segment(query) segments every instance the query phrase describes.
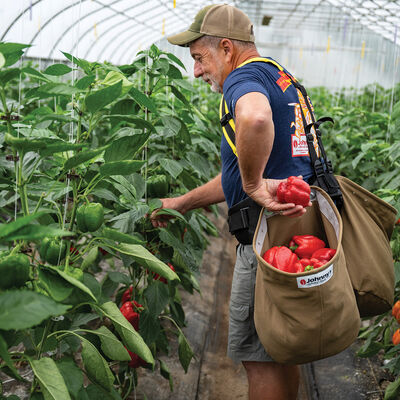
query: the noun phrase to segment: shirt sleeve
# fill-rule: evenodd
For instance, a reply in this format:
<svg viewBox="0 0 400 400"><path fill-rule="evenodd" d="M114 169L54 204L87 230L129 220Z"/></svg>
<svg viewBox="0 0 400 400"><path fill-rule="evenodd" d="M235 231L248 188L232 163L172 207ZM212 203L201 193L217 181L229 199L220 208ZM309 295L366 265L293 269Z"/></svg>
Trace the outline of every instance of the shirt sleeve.
<svg viewBox="0 0 400 400"><path fill-rule="evenodd" d="M246 68L241 68L233 71L227 78L223 86L224 96L228 106L228 108L232 116L235 118L235 111L236 103L239 99L239 98L248 93L254 92L258 92L264 94L270 102L270 97L268 92L258 76L250 71Z"/></svg>

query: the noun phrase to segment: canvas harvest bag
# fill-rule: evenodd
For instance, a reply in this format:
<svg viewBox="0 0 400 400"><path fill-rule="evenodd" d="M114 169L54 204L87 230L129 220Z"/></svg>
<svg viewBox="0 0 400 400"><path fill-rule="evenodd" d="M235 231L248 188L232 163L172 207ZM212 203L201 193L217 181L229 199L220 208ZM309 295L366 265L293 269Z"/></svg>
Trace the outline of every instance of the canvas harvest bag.
<svg viewBox="0 0 400 400"><path fill-rule="evenodd" d="M378 315L389 310L393 305L395 280L394 271L394 262L390 242L396 219L397 210L393 207L359 185L344 177L336 176L343 196L343 205L341 211L341 215L343 223L343 236L342 245L346 260L347 268L354 289L359 310L361 317Z"/></svg>
<svg viewBox="0 0 400 400"><path fill-rule="evenodd" d="M293 218L277 215L267 216L262 210L253 241L253 246L258 262L255 293L255 308L254 317L256 329L261 342L273 359L278 362L288 364L302 364L334 355L348 347L357 337L360 325L360 318L354 293L347 269L345 257L342 247L343 226L340 214L331 199L322 189L312 186L312 190L316 197L311 208L301 217ZM276 245L287 245L293 235L302 235L311 234L324 240L327 246L337 250L335 255L328 264L316 270L295 274L281 271L267 263L262 257L265 251Z"/></svg>

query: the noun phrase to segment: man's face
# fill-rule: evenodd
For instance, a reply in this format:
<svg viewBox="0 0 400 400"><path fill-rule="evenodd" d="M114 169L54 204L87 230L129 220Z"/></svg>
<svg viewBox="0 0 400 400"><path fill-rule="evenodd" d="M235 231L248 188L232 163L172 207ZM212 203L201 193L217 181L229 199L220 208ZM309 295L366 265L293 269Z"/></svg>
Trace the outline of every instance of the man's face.
<svg viewBox="0 0 400 400"><path fill-rule="evenodd" d="M224 80L224 69L223 54L222 50L218 48L216 49L209 45L203 45L199 39L190 45L190 53L194 60L194 74L195 78L201 78L206 82L211 85L211 91L222 93L222 88Z"/></svg>

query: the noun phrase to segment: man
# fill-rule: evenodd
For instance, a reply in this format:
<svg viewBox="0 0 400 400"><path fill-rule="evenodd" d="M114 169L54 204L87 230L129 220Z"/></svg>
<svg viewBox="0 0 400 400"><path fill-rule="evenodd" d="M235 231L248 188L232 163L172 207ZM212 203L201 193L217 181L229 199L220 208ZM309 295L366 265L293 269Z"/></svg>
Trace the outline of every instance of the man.
<svg viewBox="0 0 400 400"><path fill-rule="evenodd" d="M253 60L260 57L254 43L253 27L248 17L236 8L225 4L208 6L199 11L189 30L168 38L170 43L189 47L194 61L194 76L210 84L213 91L223 93L227 109L235 125L234 138L230 138L224 131L221 141L222 172L209 182L179 197L162 199L163 207L178 210L183 214L192 209L203 207L226 200L231 211L244 201L255 201L259 206L251 207L257 216L261 205L269 210L293 217L304 215L306 209L299 205L278 203L276 196L277 185L290 175L301 175L306 179L313 175L307 149L299 149L301 134L305 132L303 122L296 113L300 104L297 90L291 82L288 73L275 63ZM248 376L250 400L281 400L296 399L299 382L299 371L297 366L284 365L274 362L262 346L255 331L253 318L254 304L254 289L257 264L251 243L254 226L250 228L240 227L239 232L246 233L245 238L236 236L241 242L238 246L230 303L230 312L228 354L234 361L243 363ZM166 226L167 221L153 214L152 221L155 227ZM231 221L235 219L232 212Z"/></svg>

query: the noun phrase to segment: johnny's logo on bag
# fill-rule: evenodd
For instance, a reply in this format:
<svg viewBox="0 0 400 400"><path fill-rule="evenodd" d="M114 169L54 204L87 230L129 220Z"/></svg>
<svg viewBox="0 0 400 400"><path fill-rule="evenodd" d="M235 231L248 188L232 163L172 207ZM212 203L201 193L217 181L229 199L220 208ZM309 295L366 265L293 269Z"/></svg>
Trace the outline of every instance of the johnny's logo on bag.
<svg viewBox="0 0 400 400"><path fill-rule="evenodd" d="M321 285L325 283L329 280L330 280L333 275L333 264L326 269L318 273L306 276L307 277L301 277L297 278L297 282L298 288L308 288Z"/></svg>

